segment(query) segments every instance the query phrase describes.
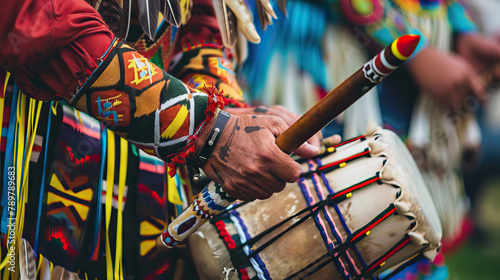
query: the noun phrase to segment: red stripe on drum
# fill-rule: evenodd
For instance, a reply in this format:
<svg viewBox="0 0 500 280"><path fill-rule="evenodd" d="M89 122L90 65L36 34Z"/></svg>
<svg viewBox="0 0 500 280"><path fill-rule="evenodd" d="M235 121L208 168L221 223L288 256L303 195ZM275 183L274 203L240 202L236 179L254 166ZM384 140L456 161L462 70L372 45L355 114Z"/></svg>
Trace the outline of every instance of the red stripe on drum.
<svg viewBox="0 0 500 280"><path fill-rule="evenodd" d="M331 199L334 199L342 196L352 192L356 190L366 186L373 183L377 182L380 178L378 176L368 180L361 183L348 188L334 195Z"/></svg>
<svg viewBox="0 0 500 280"><path fill-rule="evenodd" d="M331 167L339 165L347 161L368 155L371 152L367 151L365 151L360 153L359 153L352 156L335 162L322 166L317 170L321 171L327 169Z"/></svg>
<svg viewBox="0 0 500 280"><path fill-rule="evenodd" d="M365 135L361 135L361 136L356 137L345 141L336 145L332 146L332 147L336 148L347 144L353 142L357 140L363 140L365 137Z"/></svg>
<svg viewBox="0 0 500 280"><path fill-rule="evenodd" d="M411 242L411 238L407 235L405 239L403 239L401 243L391 250L384 256L382 258L372 265L370 267L367 271L368 273L375 268L378 268L384 265L385 261L387 260L404 247Z"/></svg>
<svg viewBox="0 0 500 280"><path fill-rule="evenodd" d="M360 237L366 234L367 235L368 235L367 233L377 225L390 216L396 211L396 209L395 207L390 210L382 217L376 221L371 224L355 236L354 237L351 241L353 242Z"/></svg>

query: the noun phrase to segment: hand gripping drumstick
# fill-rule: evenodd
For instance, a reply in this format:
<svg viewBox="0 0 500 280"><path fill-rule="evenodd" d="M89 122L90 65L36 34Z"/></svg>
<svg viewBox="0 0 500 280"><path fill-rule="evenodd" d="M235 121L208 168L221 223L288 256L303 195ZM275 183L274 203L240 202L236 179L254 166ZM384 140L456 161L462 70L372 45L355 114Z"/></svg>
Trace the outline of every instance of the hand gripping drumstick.
<svg viewBox="0 0 500 280"><path fill-rule="evenodd" d="M377 84L385 77L392 73L395 69L409 58L416 48L420 39L419 35L404 35L393 42L327 95L293 124L276 139L276 143L281 150L290 154L297 148L320 130ZM168 225L167 229L158 237L157 244L158 248L173 247L186 238L208 220L222 211L235 200L226 194L218 184L211 184L199 193L194 200L184 212Z"/></svg>

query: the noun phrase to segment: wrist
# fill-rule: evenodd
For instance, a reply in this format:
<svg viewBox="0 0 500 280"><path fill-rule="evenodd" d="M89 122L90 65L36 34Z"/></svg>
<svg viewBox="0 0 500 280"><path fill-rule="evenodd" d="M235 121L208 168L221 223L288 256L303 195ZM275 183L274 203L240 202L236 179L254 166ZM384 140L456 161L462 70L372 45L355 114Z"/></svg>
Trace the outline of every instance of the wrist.
<svg viewBox="0 0 500 280"><path fill-rule="evenodd" d="M208 100L205 107L203 109L205 112L205 116L204 120L199 120L199 123L194 130L193 134L189 136L189 141L182 151L171 157L168 164L170 168L169 175L171 176L175 175L176 167L181 164L185 164L192 159L196 155L200 148L200 143L204 143L207 137L208 137L206 133L211 129L218 113L224 106L224 102L220 92L213 84L211 87L205 86L203 87L203 91L208 94Z"/></svg>
<svg viewBox="0 0 500 280"><path fill-rule="evenodd" d="M187 161L188 168L193 178L194 183L199 183L201 179L201 174L200 170L205 164L212 155L214 151L217 144L221 138L224 131L232 116L226 112L217 109L217 115L215 115L211 122L200 135L200 137L197 142L195 146L195 151L192 157Z"/></svg>
<svg viewBox="0 0 500 280"><path fill-rule="evenodd" d="M226 112L221 110L217 110L214 116L204 129L200 134L196 142L194 147L193 158L197 157L200 153L205 147L215 147L228 121L231 116L230 114Z"/></svg>

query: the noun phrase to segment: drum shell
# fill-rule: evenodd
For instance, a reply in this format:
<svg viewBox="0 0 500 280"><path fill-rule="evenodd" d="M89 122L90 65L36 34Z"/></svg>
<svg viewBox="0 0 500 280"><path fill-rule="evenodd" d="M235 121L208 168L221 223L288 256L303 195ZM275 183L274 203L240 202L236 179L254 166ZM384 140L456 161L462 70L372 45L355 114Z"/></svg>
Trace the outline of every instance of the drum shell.
<svg viewBox="0 0 500 280"><path fill-rule="evenodd" d="M363 157L347 163L344 167L325 173L325 178L318 174L304 179L302 185L306 184L311 199L317 202L329 193L326 184L336 193L378 173L383 174L385 169L390 169L393 177L369 185L353 193L352 197L338 204L338 208L345 220L348 229L353 232L367 224L390 205L396 203L407 205L396 215L392 215L378 225L356 246L367 264L373 263L402 239L410 232L423 236L424 244L414 241L395 253L376 274L411 257L422 250L434 252L439 246L441 231L435 208L426 190L421 177L408 152L397 136L390 132L381 130L374 135L339 147L335 152L321 159L324 165L344 159L365 150L370 150L370 142L381 142L383 151L372 151L369 157ZM258 254L272 279L283 279L304 267L326 253L327 248L314 220L310 218L289 232L285 234L270 246ZM250 236L254 236L308 206L299 184L288 184L283 192L273 195L269 200L255 201L238 208L239 218L244 224ZM202 279L224 279L223 268L233 268L226 245L219 237L219 233L213 225L207 224L189 239L195 264ZM328 207L328 213L319 212L319 216L325 226L328 238L332 243L345 241L349 234L342 225L335 207ZM334 264L330 263L314 274L313 279L342 279ZM355 273L348 265L350 259L361 270L363 265L352 248L340 259L350 273ZM336 239L328 225L326 216L330 216L342 241ZM301 165L303 171L316 168L317 160L309 160ZM234 237L237 233L237 228L232 224L226 222L226 230ZM274 232L255 244L256 248L275 235ZM248 274L251 279L257 273L248 267ZM236 273L231 272L228 279L238 279ZM292 220L278 230L290 226L297 221ZM321 192L315 191L315 185Z"/></svg>

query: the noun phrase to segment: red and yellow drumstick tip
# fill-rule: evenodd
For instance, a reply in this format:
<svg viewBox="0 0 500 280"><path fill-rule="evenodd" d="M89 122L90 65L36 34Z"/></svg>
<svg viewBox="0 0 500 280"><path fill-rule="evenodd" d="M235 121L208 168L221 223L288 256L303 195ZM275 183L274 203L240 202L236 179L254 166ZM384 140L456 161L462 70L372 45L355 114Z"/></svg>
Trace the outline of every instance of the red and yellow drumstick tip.
<svg viewBox="0 0 500 280"><path fill-rule="evenodd" d="M418 35L405 35L400 37L394 41L391 47L391 49L395 57L403 61L406 61L413 53L417 47L420 40L420 36Z"/></svg>

